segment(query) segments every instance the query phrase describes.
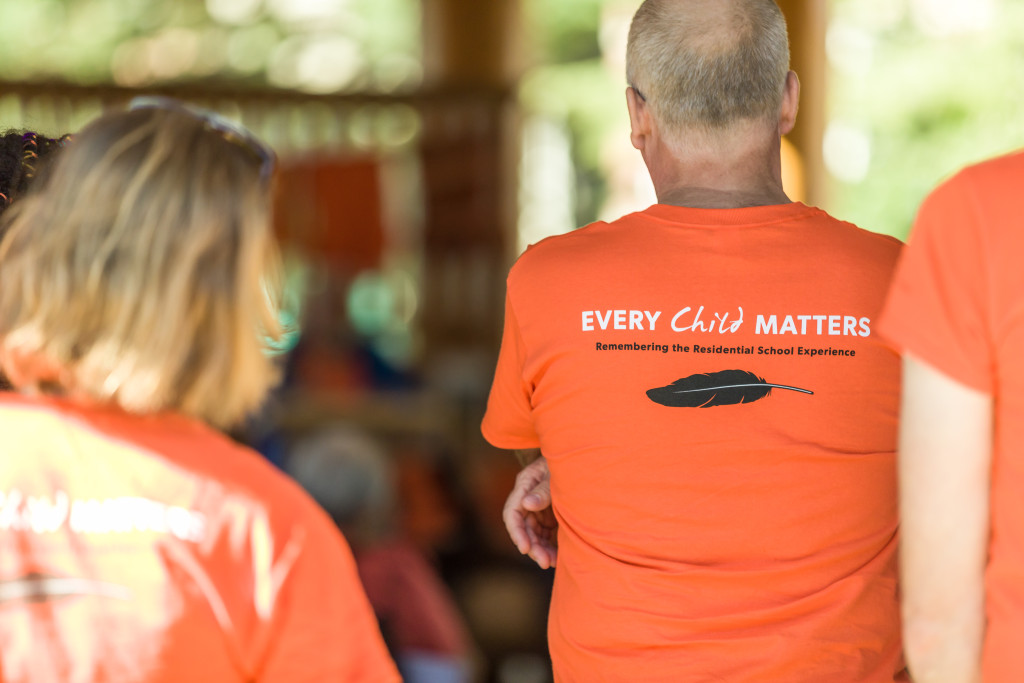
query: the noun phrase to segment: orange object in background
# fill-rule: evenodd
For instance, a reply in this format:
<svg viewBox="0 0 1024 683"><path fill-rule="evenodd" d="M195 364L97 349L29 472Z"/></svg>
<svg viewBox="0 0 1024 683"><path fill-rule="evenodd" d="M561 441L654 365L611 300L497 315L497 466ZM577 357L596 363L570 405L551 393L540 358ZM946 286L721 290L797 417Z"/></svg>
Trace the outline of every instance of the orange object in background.
<svg viewBox="0 0 1024 683"><path fill-rule="evenodd" d="M331 159L314 157L282 165L278 177L275 225L277 235L283 246L295 248L306 257L352 272L379 266L384 247L384 240L379 163L373 159Z"/></svg>

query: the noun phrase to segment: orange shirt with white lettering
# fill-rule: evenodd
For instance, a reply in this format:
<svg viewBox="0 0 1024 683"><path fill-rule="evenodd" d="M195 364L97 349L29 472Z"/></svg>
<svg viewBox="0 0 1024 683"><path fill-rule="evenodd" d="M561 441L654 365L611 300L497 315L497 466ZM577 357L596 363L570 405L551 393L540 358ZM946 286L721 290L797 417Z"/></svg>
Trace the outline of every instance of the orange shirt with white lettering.
<svg viewBox="0 0 1024 683"><path fill-rule="evenodd" d="M3 457L0 463L0 680L5 683L308 682L337 681L375 683L399 680L360 583L349 548L329 518L295 485L260 457L196 421L172 413L141 417L106 408L86 408L64 400L1 394L0 431L3 435Z"/></svg>
<svg viewBox="0 0 1024 683"><path fill-rule="evenodd" d="M491 444L508 449L540 448L549 463L559 549L548 631L557 682L631 681L878 682L904 681L896 593L897 515L894 460L898 394L898 356L875 335L874 326L900 247L899 242L836 220L816 208L795 204L723 210L661 206L544 241L524 253L509 274L504 337L482 431Z"/></svg>
<svg viewBox="0 0 1024 683"><path fill-rule="evenodd" d="M1023 214L1017 189L1024 179L1024 151L968 167L938 187L921 206L909 244L898 269L880 329L900 347L958 381L994 397L994 422L990 511L989 557L985 579L987 625L983 653L983 670L986 683L1017 683L1024 680L1024 660L1019 652L1024 635L1024 461L1024 273L1020 257L1024 250Z"/></svg>

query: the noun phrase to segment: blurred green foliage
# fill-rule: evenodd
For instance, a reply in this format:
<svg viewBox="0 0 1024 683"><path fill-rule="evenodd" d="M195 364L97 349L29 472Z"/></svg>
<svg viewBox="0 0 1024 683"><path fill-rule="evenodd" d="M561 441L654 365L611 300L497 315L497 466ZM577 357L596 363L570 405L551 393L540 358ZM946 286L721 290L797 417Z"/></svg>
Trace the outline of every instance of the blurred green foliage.
<svg viewBox="0 0 1024 683"><path fill-rule="evenodd" d="M543 116L564 126L569 133L574 174L575 225L583 225L596 220L607 193L607 182L600 161L603 139L609 129L618 127L628 132L628 120L623 93L625 85L624 75L610 73L603 60L600 40L603 10L608 0L524 0L527 31L535 51L535 64L526 74L520 86L520 100L528 113Z"/></svg>
<svg viewBox="0 0 1024 683"><path fill-rule="evenodd" d="M617 96L624 88L624 79L617 82L612 78L599 60L589 59L583 61L549 65L532 70L521 83L520 98L529 112L542 115L565 125L570 135L572 159L575 177L575 224L583 225L596 220L605 195L607 182L601 167L601 150L604 136L609 127L619 124L626 135L628 123L624 96Z"/></svg>
<svg viewBox="0 0 1024 683"><path fill-rule="evenodd" d="M925 192L964 164L1024 146L1024 3L1013 0L975 0L959 3L930 0L830 0L831 21L828 32L830 71L827 96L830 121L858 134L863 172L832 176L826 209L865 228L904 237ZM118 82L141 87L154 83L216 79L263 86L268 84L317 91L388 90L415 87L421 74L420 2L416 0L0 0L0 58L6 79L61 79L89 83ZM564 127L570 137L575 179L575 221L581 225L597 218L608 188L601 165L602 145L609 132L626 135L628 127L622 94L624 79L618 68L609 68L602 50L622 48L606 38L608 7L635 6L639 0L522 0L533 65L521 82L520 99L528 113L547 117ZM988 19L974 25L931 30L921 18L922 7L946 11L972 7ZM347 56L353 65L324 80L323 72L339 68ZM845 149L832 153L832 164L842 164Z"/></svg>
<svg viewBox="0 0 1024 683"><path fill-rule="evenodd" d="M828 104L831 118L851 123L866 131L872 149L867 177L857 183L834 182L829 209L836 215L869 229L905 238L921 200L934 185L964 165L1024 146L1024 32L1024 4L1007 0L992 3L992 18L985 26L944 35L929 35L906 0L832 0L832 34L837 26L850 28L864 36L866 49L854 74L835 67L830 75ZM890 15L885 23L879 21L880 12Z"/></svg>
<svg viewBox="0 0 1024 683"><path fill-rule="evenodd" d="M536 38L545 62L552 65L601 59L599 36L601 11L604 0L524 0L524 9L531 32Z"/></svg>
<svg viewBox="0 0 1024 683"><path fill-rule="evenodd" d="M4 64L3 78L10 80L54 79L85 83L119 82L131 86L207 79L286 87L343 90L389 90L417 85L421 74L420 6L418 0L0 0L0 63ZM340 70L335 80L302 79L316 70ZM346 55L337 46L347 47L356 68L339 64Z"/></svg>
<svg viewBox="0 0 1024 683"><path fill-rule="evenodd" d="M933 0L830 0L828 104L829 120L856 131L867 144L866 172L858 179L829 176L827 210L868 229L905 238L921 199L935 184L965 164L1024 146L1024 3L1013 0L975 0L958 4ZM527 111L562 123L568 127L576 176L576 220L579 225L597 218L607 187L600 166L601 143L608 131L628 131L622 94L624 76L610 72L601 57L602 10L619 0L524 0L537 63L522 82L521 99ZM945 26L946 32L931 30L922 19L922 6L938 13L972 8L989 18L975 26Z"/></svg>

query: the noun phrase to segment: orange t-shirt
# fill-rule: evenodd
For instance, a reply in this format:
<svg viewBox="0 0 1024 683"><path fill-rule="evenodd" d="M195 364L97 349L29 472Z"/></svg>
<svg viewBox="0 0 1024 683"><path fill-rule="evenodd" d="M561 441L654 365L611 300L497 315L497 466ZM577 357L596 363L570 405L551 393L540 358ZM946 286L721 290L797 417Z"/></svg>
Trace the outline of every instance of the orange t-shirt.
<svg viewBox="0 0 1024 683"><path fill-rule="evenodd" d="M991 533L986 580L987 628L983 654L984 680L988 683L1024 681L1024 661L1019 652L1024 633L1024 512L1020 503L1024 485L1024 289L1022 212L1017 187L1024 179L1024 152L988 161L964 170L935 190L921 207L909 245L897 271L882 323L883 333L901 347L960 382L994 396L994 443L990 505Z"/></svg>
<svg viewBox="0 0 1024 683"><path fill-rule="evenodd" d="M504 338L482 431L495 446L513 449L540 448L549 464L559 547L548 633L557 681L630 681L903 681L896 589L897 514L894 459L898 394L898 358L872 331L900 248L899 242L836 220L818 209L795 204L723 210L661 206L544 241L524 253L509 275Z"/></svg>
<svg viewBox="0 0 1024 683"><path fill-rule="evenodd" d="M65 683L248 682L399 681L344 540L329 519L305 493L258 456L194 420L171 414L139 418L111 409L87 408L62 400L0 394L0 432L3 436L3 459L0 468L0 679L6 683Z"/></svg>

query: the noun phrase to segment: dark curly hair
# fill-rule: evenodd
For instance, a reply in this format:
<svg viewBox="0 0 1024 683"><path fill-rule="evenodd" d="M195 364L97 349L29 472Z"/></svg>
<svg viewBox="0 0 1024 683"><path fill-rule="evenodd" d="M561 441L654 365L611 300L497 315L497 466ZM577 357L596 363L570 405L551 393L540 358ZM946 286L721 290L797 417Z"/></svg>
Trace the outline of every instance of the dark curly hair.
<svg viewBox="0 0 1024 683"><path fill-rule="evenodd" d="M31 131L9 130L0 135L0 214L12 202L26 192L33 179L43 173L52 153L63 146L70 136L66 135L59 138L50 138Z"/></svg>

